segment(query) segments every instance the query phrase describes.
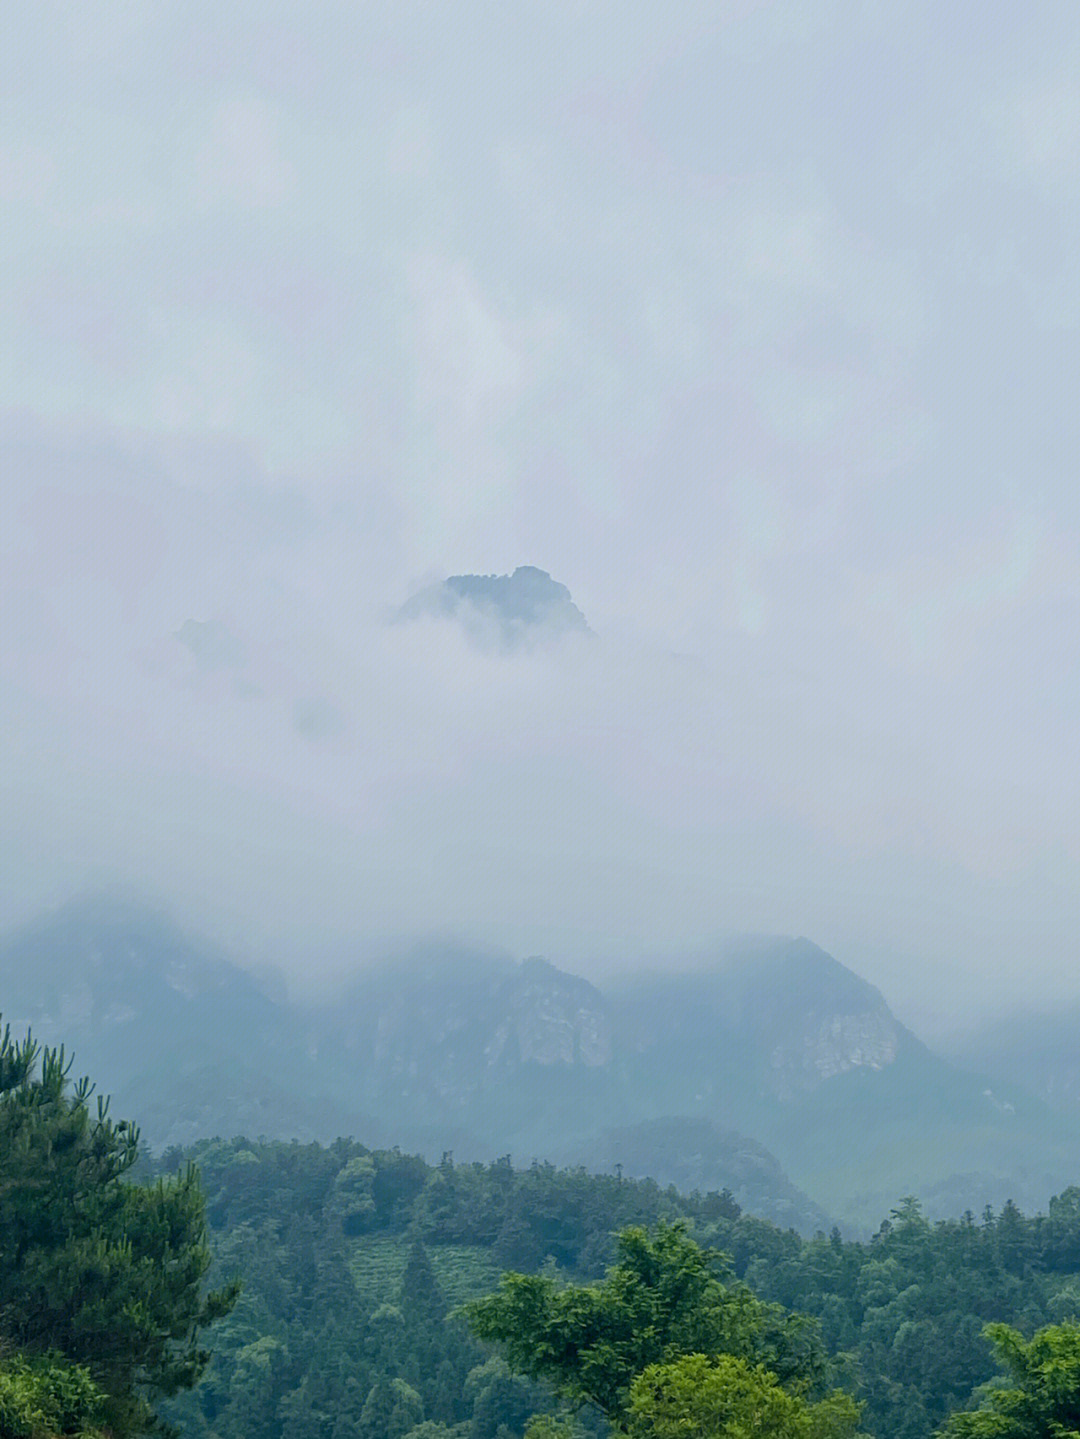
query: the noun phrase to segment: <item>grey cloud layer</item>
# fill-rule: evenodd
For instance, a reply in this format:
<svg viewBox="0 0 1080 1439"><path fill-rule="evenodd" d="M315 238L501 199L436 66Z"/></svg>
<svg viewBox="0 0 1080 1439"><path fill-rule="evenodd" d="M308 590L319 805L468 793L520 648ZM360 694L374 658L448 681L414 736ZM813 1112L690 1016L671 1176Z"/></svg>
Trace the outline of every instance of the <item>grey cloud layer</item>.
<svg viewBox="0 0 1080 1439"><path fill-rule="evenodd" d="M1065 985L1076 916L1077 531L1080 34L1074 6L990 7L773 3L618 5L324 6L97 5L24 7L7 48L0 136L4 759L7 915L107 873L160 889L248 943L282 953L436 926L597 964L691 943L722 927L800 930L868 965L914 1010L928 965L959 990L972 970L989 975L980 1002ZM535 563L568 585L602 642L480 655L450 626L385 627L406 595L451 572L503 573Z"/></svg>

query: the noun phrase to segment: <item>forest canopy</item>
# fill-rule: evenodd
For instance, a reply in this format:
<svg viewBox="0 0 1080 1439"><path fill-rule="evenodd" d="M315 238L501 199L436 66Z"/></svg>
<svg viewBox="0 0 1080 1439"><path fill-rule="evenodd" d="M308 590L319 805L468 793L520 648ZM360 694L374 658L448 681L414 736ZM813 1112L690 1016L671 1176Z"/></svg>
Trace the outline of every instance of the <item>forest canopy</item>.
<svg viewBox="0 0 1080 1439"><path fill-rule="evenodd" d="M463 1306L496 1294L507 1271L541 1281L542 1294L605 1286L620 1261L615 1235L641 1229L652 1245L663 1226L683 1223L695 1245L727 1255L727 1263L710 1258L710 1272L726 1292L743 1288L773 1314L807 1316L783 1321L781 1332L799 1332L821 1374L820 1388L801 1391L753 1351L728 1374L780 1410L775 1387L813 1408L837 1388L864 1405L859 1428L877 1439L932 1439L954 1414L979 1408L984 1385L1002 1382L987 1323L1006 1323L1030 1339L1039 1329L1068 1327L1080 1314L1080 1189L1065 1190L1042 1215L1026 1216L1015 1205L931 1223L914 1199L900 1200L872 1237L847 1241L836 1229L809 1239L742 1211L729 1193L683 1194L656 1184L539 1163L516 1169L507 1157L487 1163L439 1162L343 1140L329 1146L240 1140L210 1141L160 1157L161 1173L180 1172L193 1159L200 1167L215 1258L210 1278L241 1271L245 1287L235 1310L214 1329L213 1355L202 1383L168 1407L190 1439L307 1439L311 1435L355 1439L521 1439L531 1421L530 1439L602 1434L606 1420L586 1405L570 1421L549 1375L536 1379L472 1334L459 1316ZM658 1425L671 1414L635 1371L629 1398ZM677 1390L686 1384L686 1368L663 1377Z"/></svg>
<svg viewBox="0 0 1080 1439"><path fill-rule="evenodd" d="M466 1305L465 1314L476 1335L501 1346L514 1370L548 1381L562 1398L598 1409L617 1431L658 1439L696 1433L737 1433L736 1424L749 1423L751 1433L788 1435L817 1433L823 1439L853 1439L860 1406L839 1391L823 1396L828 1367L816 1323L757 1299L744 1284L724 1284L718 1271L720 1256L702 1249L681 1224L660 1223L653 1235L635 1226L617 1236L617 1262L602 1282L584 1286L562 1285L549 1275L506 1274L497 1293Z"/></svg>

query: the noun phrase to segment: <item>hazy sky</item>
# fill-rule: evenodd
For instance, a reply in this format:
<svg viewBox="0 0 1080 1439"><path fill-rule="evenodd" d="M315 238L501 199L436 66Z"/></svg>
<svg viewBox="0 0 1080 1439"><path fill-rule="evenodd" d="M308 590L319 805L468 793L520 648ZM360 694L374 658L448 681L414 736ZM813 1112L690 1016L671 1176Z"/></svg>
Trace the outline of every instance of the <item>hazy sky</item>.
<svg viewBox="0 0 1080 1439"><path fill-rule="evenodd" d="M939 994L951 1020L1033 993L1078 992L1080 680L1080 6L868 0L526 0L312 4L43 1L13 7L0 51L1 921L10 922L104 879L141 885L249 954L315 973L394 937L444 930L595 973L740 929L805 933L881 986L903 1015L929 1026ZM411 592L452 572L502 573L536 564L567 585L596 633L509 654L479 649L451 622L385 623Z"/></svg>

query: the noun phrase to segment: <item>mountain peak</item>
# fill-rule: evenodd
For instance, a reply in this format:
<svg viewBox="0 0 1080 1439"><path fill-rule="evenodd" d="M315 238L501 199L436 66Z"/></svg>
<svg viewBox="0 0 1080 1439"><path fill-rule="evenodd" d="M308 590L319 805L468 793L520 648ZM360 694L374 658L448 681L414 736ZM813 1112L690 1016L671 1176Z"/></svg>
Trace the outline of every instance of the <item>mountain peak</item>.
<svg viewBox="0 0 1080 1439"><path fill-rule="evenodd" d="M573 602L569 589L537 566L520 565L510 574L455 574L413 596L396 614L398 623L425 618L452 619L461 625L472 642L479 647L508 651L532 645L541 640L559 638L570 632L591 633L584 616Z"/></svg>

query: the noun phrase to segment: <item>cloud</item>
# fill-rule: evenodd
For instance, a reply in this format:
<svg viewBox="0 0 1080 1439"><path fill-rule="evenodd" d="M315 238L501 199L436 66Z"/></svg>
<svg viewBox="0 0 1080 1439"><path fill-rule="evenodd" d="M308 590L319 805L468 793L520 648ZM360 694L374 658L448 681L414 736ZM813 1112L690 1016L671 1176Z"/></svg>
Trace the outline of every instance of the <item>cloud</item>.
<svg viewBox="0 0 1080 1439"><path fill-rule="evenodd" d="M1080 92L1073 72L1064 75L1041 77L1020 87L1003 106L996 125L1002 160L1013 167L1017 178L1058 189L1063 185L1075 185L1080 179Z"/></svg>
<svg viewBox="0 0 1080 1439"><path fill-rule="evenodd" d="M54 156L45 148L26 140L0 146L0 201L11 205L18 204L42 207L53 186L56 170Z"/></svg>
<svg viewBox="0 0 1080 1439"><path fill-rule="evenodd" d="M887 915L891 928L918 893L955 893L957 878L996 874L1016 883L1014 914L1024 913L1022 877L1049 833L1068 839L1072 819L1047 801L1046 778L1027 772L1012 791L985 784L985 748L965 742L954 702L951 726L932 732L934 686L873 631L848 654L796 619L806 600L792 511L748 484L736 502L747 567L740 604L767 603L760 625L742 615L743 640L689 656L602 631L595 644L511 652L478 650L451 625L384 626L386 602L404 578L387 561L387 532L367 533L332 494L273 505L268 478L253 470L236 484L234 451L96 436L98 482L87 483L85 435L69 450L24 428L19 434L23 500L52 473L56 512L82 494L81 529L93 534L94 510L135 492L162 541L149 570L137 544L118 551L51 589L50 608L18 611L22 649L6 644L5 730L12 772L2 840L9 863L6 913L51 897L56 886L116 877L164 892L189 917L283 959L302 949L314 967L396 935L439 928L600 968L646 951L681 949L721 927L786 927L849 946ZM1023 580L1014 551L1026 532L1004 529L966 559L969 588L956 591L944 553L939 562L940 590L958 624L967 604L1019 602ZM19 526L6 527L31 576L71 565L70 543L14 500ZM838 635L853 627L842 588L832 602ZM979 762L950 770L947 756L983 750ZM914 574L898 595L922 596L928 581ZM941 651L962 661L970 649L961 637ZM788 569L788 586L775 585L776 563ZM923 952L944 952L920 931Z"/></svg>
<svg viewBox="0 0 1080 1439"><path fill-rule="evenodd" d="M417 257L409 266L412 318L407 343L413 382L413 418L419 437L415 457L418 511L425 515L425 524L439 531L452 542L459 538L461 525L483 520L511 496L498 438L500 426L522 384L523 364L509 337L508 327L465 266L435 255Z"/></svg>
<svg viewBox="0 0 1080 1439"><path fill-rule="evenodd" d="M687 1L668 7L522 3L491 19L454 5L331 7L317 24L302 7L214 6L24 7L4 49L0 184L11 201L2 236L0 718L5 726L5 913L105 871L155 888L252 945L325 953L432 926L597 965L697 940L716 927L791 928L858 957L888 944L936 966L1005 971L1030 926L1063 935L1079 897L1060 857L1078 852L1071 775L1080 697L1069 666L1076 601L1075 251L1073 56L1058 18L996 9L983 31L941 30L940 8ZM567 586L597 635L595 643L479 648L455 624L386 625L386 614L445 574L507 574L537 565ZM1038 961L1048 987L1069 951L1055 940Z"/></svg>
<svg viewBox="0 0 1080 1439"><path fill-rule="evenodd" d="M221 622L187 619L176 633L176 638L192 653L199 668L211 670L223 667L234 669L243 667L246 656L246 647Z"/></svg>
<svg viewBox="0 0 1080 1439"><path fill-rule="evenodd" d="M414 301L414 327L412 339L417 361L417 402L420 409L447 425L474 426L485 406L500 396L512 395L522 380L522 360L508 340L507 328L464 265L448 263L442 256L428 255L415 258L410 267L410 285Z"/></svg>
<svg viewBox="0 0 1080 1439"><path fill-rule="evenodd" d="M897 570L890 572L871 601L874 608L888 614L918 662L951 665L959 653L969 653L989 632L999 628L1005 614L1031 606L1035 591L1044 591L1049 578L1049 545L1036 516L1021 513L994 524L981 537L965 536L958 545L925 555L905 573Z"/></svg>
<svg viewBox="0 0 1080 1439"><path fill-rule="evenodd" d="M296 732L312 742L333 740L344 734L349 726L345 715L332 700L316 695L296 699L293 706L293 725Z"/></svg>
<svg viewBox="0 0 1080 1439"><path fill-rule="evenodd" d="M759 62L768 57L779 47L803 46L824 31L834 28L845 8L839 0L763 0L738 7L734 16L720 31L722 45L725 51L745 63Z"/></svg>
<svg viewBox="0 0 1080 1439"><path fill-rule="evenodd" d="M387 139L386 164L389 174L398 179L413 181L426 181L430 179L436 161L437 147L430 112L425 106L407 105L399 109L393 118Z"/></svg>
<svg viewBox="0 0 1080 1439"><path fill-rule="evenodd" d="M218 103L203 125L206 135L195 140L192 167L192 200L197 210L221 207L259 210L279 206L292 196L296 183L295 168L283 149L278 114L268 102L257 94L235 95Z"/></svg>

